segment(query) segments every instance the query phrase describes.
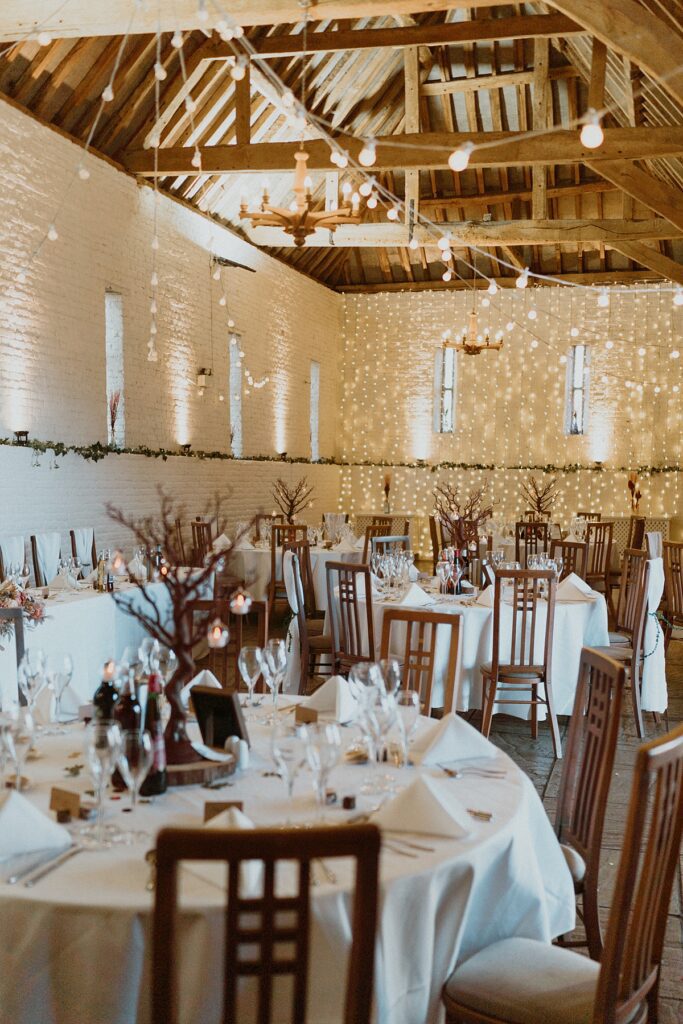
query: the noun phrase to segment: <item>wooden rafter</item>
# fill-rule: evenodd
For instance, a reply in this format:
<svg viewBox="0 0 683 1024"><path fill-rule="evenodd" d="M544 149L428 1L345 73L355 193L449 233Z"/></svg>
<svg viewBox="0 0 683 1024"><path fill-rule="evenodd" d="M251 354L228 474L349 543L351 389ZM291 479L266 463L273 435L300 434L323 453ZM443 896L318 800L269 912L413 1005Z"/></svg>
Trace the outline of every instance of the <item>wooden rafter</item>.
<svg viewBox="0 0 683 1024"><path fill-rule="evenodd" d="M484 291L489 285L489 279L485 278L468 279L464 280L455 277L447 283L440 279L416 282L412 284L391 282L381 283L369 283L337 286L337 291L348 293L373 293L387 291L461 290L474 288ZM556 276L558 280L567 283L599 287L614 284L635 284L659 280L661 275L652 271L610 271L591 273L566 273ZM508 288L515 288L515 277L499 276L493 278L499 287ZM538 280L538 286L552 285L551 281Z"/></svg>
<svg viewBox="0 0 683 1024"><path fill-rule="evenodd" d="M681 197L681 191L649 173L630 161L595 161L587 163L590 169L601 175L613 184L661 216L665 217L679 228L683 228L683 203Z"/></svg>

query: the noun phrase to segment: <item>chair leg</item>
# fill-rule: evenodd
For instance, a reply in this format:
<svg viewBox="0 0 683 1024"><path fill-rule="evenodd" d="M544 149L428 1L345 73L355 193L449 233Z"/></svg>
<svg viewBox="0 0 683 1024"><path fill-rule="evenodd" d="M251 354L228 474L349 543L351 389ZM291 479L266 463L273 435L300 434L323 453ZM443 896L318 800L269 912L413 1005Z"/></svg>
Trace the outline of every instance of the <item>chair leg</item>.
<svg viewBox="0 0 683 1024"><path fill-rule="evenodd" d="M545 679L545 687L547 707L553 745L555 759L562 759L562 750L559 726L554 706L554 699L550 682Z"/></svg>
<svg viewBox="0 0 683 1024"><path fill-rule="evenodd" d="M634 716L638 738L643 739L645 735L640 700L640 673L637 666L632 666L631 671L631 685Z"/></svg>
<svg viewBox="0 0 683 1024"><path fill-rule="evenodd" d="M488 679L484 677L482 687L482 717L481 732L485 737L489 737L492 721L492 716L495 699L495 683L493 679Z"/></svg>
<svg viewBox="0 0 683 1024"><path fill-rule="evenodd" d="M612 596L612 590L609 579L609 574L605 578L605 592L609 615L611 616L613 622L616 622L616 612Z"/></svg>
<svg viewBox="0 0 683 1024"><path fill-rule="evenodd" d="M590 958L599 962L603 951L603 941L599 915L597 893L597 880L586 878L582 898L583 922L586 935L588 950Z"/></svg>
<svg viewBox="0 0 683 1024"><path fill-rule="evenodd" d="M538 738L538 687L535 685L531 685L531 697L532 701L531 706L531 735L534 740Z"/></svg>

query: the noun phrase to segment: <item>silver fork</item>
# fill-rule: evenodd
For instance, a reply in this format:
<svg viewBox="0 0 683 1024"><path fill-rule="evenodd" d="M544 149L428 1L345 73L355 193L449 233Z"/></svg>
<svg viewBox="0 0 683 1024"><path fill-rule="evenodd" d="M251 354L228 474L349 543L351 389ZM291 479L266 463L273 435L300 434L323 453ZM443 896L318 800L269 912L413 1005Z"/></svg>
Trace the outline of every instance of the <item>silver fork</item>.
<svg viewBox="0 0 683 1024"><path fill-rule="evenodd" d="M487 769L474 766L466 766L460 769L456 769L450 768L442 764L437 765L448 777L456 779L461 778L467 775L475 775L487 778L504 778L508 773L503 769L495 769L493 768Z"/></svg>

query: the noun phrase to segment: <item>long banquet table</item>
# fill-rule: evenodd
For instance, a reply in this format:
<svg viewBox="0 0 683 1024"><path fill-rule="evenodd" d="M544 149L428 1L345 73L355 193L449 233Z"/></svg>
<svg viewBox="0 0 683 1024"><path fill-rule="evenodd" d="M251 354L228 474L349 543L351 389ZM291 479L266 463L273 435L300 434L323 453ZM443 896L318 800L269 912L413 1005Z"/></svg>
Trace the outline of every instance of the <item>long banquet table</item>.
<svg viewBox="0 0 683 1024"><path fill-rule="evenodd" d="M205 799L243 800L245 813L258 825L284 821L284 783L262 773L267 766L268 732L263 725L251 723L252 763L247 772L234 776L234 786L215 795L198 787L179 788L140 806L134 814L120 812L127 800L107 803L107 820L123 827L148 830L149 841L80 855L66 862L32 889L0 884L0 1024L145 1024L149 1019L149 960L152 896L145 888L149 873L143 856L161 826L201 826ZM454 966L495 940L517 935L546 941L574 928L575 908L572 881L553 831L532 782L500 751L492 763L507 770L504 778L469 777L451 782L463 805L492 812L492 821L471 820L471 835L457 840L419 836L419 843L431 848L411 858L383 848L380 867L381 892L376 953L375 998L377 1024L436 1024L442 1020L439 990ZM194 1024L215 1024L219 1018L224 888L188 866L182 871L181 954L183 964L179 1019ZM349 865L334 861L335 884L321 875L312 893L312 962L309 1001L310 1024L331 1024L339 1018L349 940ZM41 757L30 765L30 801L46 812L51 784L64 780L64 768L75 761L68 756L82 748L82 727L74 726L68 735L41 739ZM367 766L343 764L332 773L331 783L340 795L358 792ZM302 822L313 820L314 806L310 777L297 780L293 818ZM409 783L420 770L444 777L438 769L396 768L399 784ZM85 790L92 784L86 774L68 781L69 788ZM343 822L349 813L331 808L326 812L329 822ZM288 1003L275 999L275 1021L286 1019L276 1008ZM355 738L355 730L343 729L343 741Z"/></svg>

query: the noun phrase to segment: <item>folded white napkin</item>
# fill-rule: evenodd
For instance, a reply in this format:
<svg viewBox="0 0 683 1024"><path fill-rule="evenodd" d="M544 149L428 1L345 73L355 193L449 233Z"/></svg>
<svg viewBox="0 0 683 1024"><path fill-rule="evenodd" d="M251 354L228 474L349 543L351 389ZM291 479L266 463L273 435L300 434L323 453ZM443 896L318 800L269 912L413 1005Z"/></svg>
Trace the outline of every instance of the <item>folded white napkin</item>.
<svg viewBox="0 0 683 1024"><path fill-rule="evenodd" d="M415 565L410 565L408 574L410 582L415 582L418 580L420 573Z"/></svg>
<svg viewBox="0 0 683 1024"><path fill-rule="evenodd" d="M556 600L559 602L570 602L583 600L592 597L593 592L590 586L575 573L571 573L557 585Z"/></svg>
<svg viewBox="0 0 683 1024"><path fill-rule="evenodd" d="M262 893L263 861L243 861L240 866L240 893L241 897L258 896ZM255 825L246 815L237 808L232 807L222 812L211 819L204 827L214 830L235 830L254 829ZM221 865L215 865L204 862L192 864L192 870L213 882L217 871L225 878L226 868ZM226 846L230 839L226 838Z"/></svg>
<svg viewBox="0 0 683 1024"><path fill-rule="evenodd" d="M253 550L254 546L249 539L247 535L244 535L235 542L234 549L237 550ZM267 547L270 545L266 544L265 546Z"/></svg>
<svg viewBox="0 0 683 1024"><path fill-rule="evenodd" d="M136 555L128 564L128 571L129 575L132 579L136 579L142 581L146 580L147 576L147 568L143 561Z"/></svg>
<svg viewBox="0 0 683 1024"><path fill-rule="evenodd" d="M478 595L475 601L475 604L485 607L492 608L494 604L495 589L494 585L490 585Z"/></svg>
<svg viewBox="0 0 683 1024"><path fill-rule="evenodd" d="M438 722L431 724L417 736L411 747L411 757L423 765L430 765L483 758L494 758L497 753L497 748L477 730L453 713L449 713Z"/></svg>
<svg viewBox="0 0 683 1024"><path fill-rule="evenodd" d="M222 533L214 540L212 544L213 550L217 552L227 550L230 546L230 541L226 534Z"/></svg>
<svg viewBox="0 0 683 1024"><path fill-rule="evenodd" d="M8 791L0 797L0 863L11 858L33 853L57 851L71 846L71 836L64 827L53 822L22 795L13 791Z"/></svg>
<svg viewBox="0 0 683 1024"><path fill-rule="evenodd" d="M400 606L411 607L423 607L433 603L433 596L428 595L417 583L411 583L411 585L398 603Z"/></svg>
<svg viewBox="0 0 683 1024"><path fill-rule="evenodd" d="M77 589L75 582L72 582L72 578L58 573L48 584L49 589L51 592L66 591L73 589Z"/></svg>
<svg viewBox="0 0 683 1024"><path fill-rule="evenodd" d="M358 703L352 694L347 680L340 676L334 676L329 679L312 695L303 702L304 706L323 713L332 713L336 721L340 723L346 723L355 719L358 707Z"/></svg>
<svg viewBox="0 0 683 1024"><path fill-rule="evenodd" d="M333 550L340 552L351 553L357 551L357 545L351 540L347 539L343 539L336 545L335 545Z"/></svg>
<svg viewBox="0 0 683 1024"><path fill-rule="evenodd" d="M426 775L420 775L408 787L382 806L372 819L380 828L393 831L405 831L454 839L466 837L470 832L468 814L456 797L452 779L439 780Z"/></svg>
<svg viewBox="0 0 683 1024"><path fill-rule="evenodd" d="M191 680L186 685L181 691L181 699L187 708L189 702L191 689L197 685L222 689L220 682L217 679L209 670L202 670Z"/></svg>

